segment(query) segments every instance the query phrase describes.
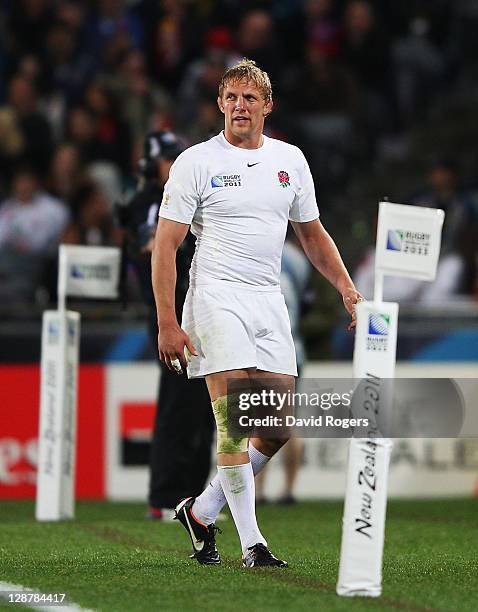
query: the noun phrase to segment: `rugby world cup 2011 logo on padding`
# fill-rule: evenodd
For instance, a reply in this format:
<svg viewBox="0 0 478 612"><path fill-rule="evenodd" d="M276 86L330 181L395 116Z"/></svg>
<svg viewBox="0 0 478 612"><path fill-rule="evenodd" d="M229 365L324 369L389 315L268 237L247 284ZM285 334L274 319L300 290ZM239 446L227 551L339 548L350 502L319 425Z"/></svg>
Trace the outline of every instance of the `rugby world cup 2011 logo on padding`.
<svg viewBox="0 0 478 612"><path fill-rule="evenodd" d="M368 319L368 330L366 347L367 351L386 351L388 347L388 341L390 322L390 315L379 313L370 313Z"/></svg>
<svg viewBox="0 0 478 612"><path fill-rule="evenodd" d="M212 188L225 187L242 187L242 178L240 174L232 174L230 175L216 175L211 178L211 184Z"/></svg>
<svg viewBox="0 0 478 612"><path fill-rule="evenodd" d="M290 181L289 174L285 171L282 170L278 172L278 177L280 186L284 188L290 186Z"/></svg>

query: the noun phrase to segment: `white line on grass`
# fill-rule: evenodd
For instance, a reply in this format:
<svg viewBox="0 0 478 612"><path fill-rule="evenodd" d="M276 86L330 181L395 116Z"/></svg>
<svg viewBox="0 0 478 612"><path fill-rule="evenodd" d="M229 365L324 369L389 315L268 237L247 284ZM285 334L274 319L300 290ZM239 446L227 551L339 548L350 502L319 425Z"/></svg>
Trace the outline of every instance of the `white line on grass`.
<svg viewBox="0 0 478 612"><path fill-rule="evenodd" d="M66 605L60 604L45 605L38 603L32 603L29 605L28 603L18 602L18 604L28 608L32 608L36 610L40 610L48 612L94 612L93 610L84 608L73 602L69 601ZM24 586L0 581L0 599L9 602L9 596L12 592L16 593L35 594L41 595L41 591ZM12 603L13 607L16 603Z"/></svg>

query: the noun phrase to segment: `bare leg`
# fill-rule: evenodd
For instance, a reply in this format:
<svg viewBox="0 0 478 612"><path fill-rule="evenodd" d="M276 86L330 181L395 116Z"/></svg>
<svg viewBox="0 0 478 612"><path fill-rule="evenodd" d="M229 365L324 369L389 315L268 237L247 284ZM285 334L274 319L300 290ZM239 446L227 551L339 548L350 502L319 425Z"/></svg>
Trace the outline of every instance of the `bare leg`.
<svg viewBox="0 0 478 612"><path fill-rule="evenodd" d="M226 396L228 392L228 381L235 379L249 379L252 370L245 369L241 370L233 370L211 374L206 377L206 381L211 400L213 402L220 397ZM245 464L249 462L249 456L247 452L240 453L217 453L217 462L218 466L229 466Z"/></svg>
<svg viewBox="0 0 478 612"><path fill-rule="evenodd" d="M287 440L286 438L265 439L266 438L252 438L250 442L255 448L263 454L269 457L273 456L286 444ZM254 375L253 374L255 380L260 382L261 379L278 379L284 382L284 386L285 390L294 391L295 387L295 381L294 377L280 374L274 374L260 371L256 371ZM266 473L265 467L255 478L256 490L256 496L258 500L264 497L264 489ZM287 444L286 449L289 448Z"/></svg>
<svg viewBox="0 0 478 612"><path fill-rule="evenodd" d="M267 544L258 527L255 512L254 476L248 452L242 452L243 444L227 438L222 448L237 448L237 451L218 452L218 478L226 498L240 538L243 553L256 544ZM224 437L224 420L221 404L223 398L228 395L228 382L232 379L244 379L247 385L247 379L253 383L252 377L263 378L279 378L278 383L280 390L289 389L295 380L291 377L276 376L265 373L257 374L255 370L236 370L208 375L206 380L211 399L214 404L215 412L219 430ZM283 444L285 440L279 442L261 441L261 447L273 452ZM225 411L227 417L227 407Z"/></svg>
<svg viewBox="0 0 478 612"><path fill-rule="evenodd" d="M228 391L228 381L235 379L249 379L253 383L259 383L263 380L276 380L281 383L281 387L286 391L294 392L295 386L295 379L293 376L252 369L244 369L242 370L234 370L216 373L206 376L206 381L211 401L213 402L220 397L226 396ZM271 457L287 442L286 438L269 439L261 438L252 438L251 441L255 448L265 455ZM248 457L247 453L218 453L218 465L237 465L248 461Z"/></svg>
<svg viewBox="0 0 478 612"><path fill-rule="evenodd" d="M282 460L284 468L285 480L285 498L291 498L293 495L293 490L296 479L301 463L304 446L303 439L292 436L282 453Z"/></svg>

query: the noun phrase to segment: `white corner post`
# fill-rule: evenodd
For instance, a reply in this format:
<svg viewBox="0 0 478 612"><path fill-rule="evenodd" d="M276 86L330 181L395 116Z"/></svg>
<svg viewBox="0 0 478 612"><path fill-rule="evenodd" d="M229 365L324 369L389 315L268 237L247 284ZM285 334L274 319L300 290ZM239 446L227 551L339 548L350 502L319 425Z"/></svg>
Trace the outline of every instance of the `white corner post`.
<svg viewBox="0 0 478 612"><path fill-rule="evenodd" d="M77 400L80 332L80 313L66 310L66 297L70 295L86 298L114 299L118 297L120 258L120 250L116 248L59 245L58 310L44 311L42 326L40 407L36 508L36 519L40 521L56 521L74 518Z"/></svg>
<svg viewBox="0 0 478 612"><path fill-rule="evenodd" d="M393 379L395 375L398 316L398 303L383 302L384 275L394 275L431 281L435 278L439 253L444 212L440 210L380 202L376 249L374 300L358 304L353 363L354 378L359 379L358 397L354 397L362 417L370 417L369 431L358 433L367 437L352 438L349 449L339 572L336 591L339 596L379 597L382 592L382 569L389 466L393 440L382 436L381 430L389 432L393 395Z"/></svg>
<svg viewBox="0 0 478 612"><path fill-rule="evenodd" d="M361 403L361 416L369 418L369 436L351 439L349 449L346 492L344 506L341 552L337 593L343 596L356 596L377 597L381 595L382 575L382 563L387 495L388 472L392 445L391 439L381 437L381 424L389 422L392 389L388 383L394 377L398 320L398 303L362 302L357 307L357 323L354 356L354 378L361 380L356 401Z"/></svg>
<svg viewBox="0 0 478 612"><path fill-rule="evenodd" d="M55 521L74 518L74 500L76 437L77 387L79 353L80 313L66 310L67 256L64 246L60 246L59 257L58 288L58 309L43 312L41 358L40 410L36 510L36 519L40 521Z"/></svg>

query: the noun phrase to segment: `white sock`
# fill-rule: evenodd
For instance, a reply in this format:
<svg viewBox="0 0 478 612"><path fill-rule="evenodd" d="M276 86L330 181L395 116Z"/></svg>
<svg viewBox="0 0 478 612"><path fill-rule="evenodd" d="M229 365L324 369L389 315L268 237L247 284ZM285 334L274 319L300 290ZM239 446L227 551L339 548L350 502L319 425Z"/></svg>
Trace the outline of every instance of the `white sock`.
<svg viewBox="0 0 478 612"><path fill-rule="evenodd" d="M240 538L243 553L250 547L257 543L262 543L267 546L267 543L258 528L255 512L255 495L254 476L251 464L246 464L231 466L218 466L218 475Z"/></svg>
<svg viewBox="0 0 478 612"><path fill-rule="evenodd" d="M248 451L249 457L252 467L254 476L256 476L263 468L271 458L264 454L254 447L254 445L249 441L248 447Z"/></svg>
<svg viewBox="0 0 478 612"><path fill-rule="evenodd" d="M207 525L215 522L218 515L226 503L226 499L217 472L215 476L200 496L197 497L193 505L192 510L197 519ZM271 458L257 450L250 441L248 447L249 456L254 476L259 473Z"/></svg>

